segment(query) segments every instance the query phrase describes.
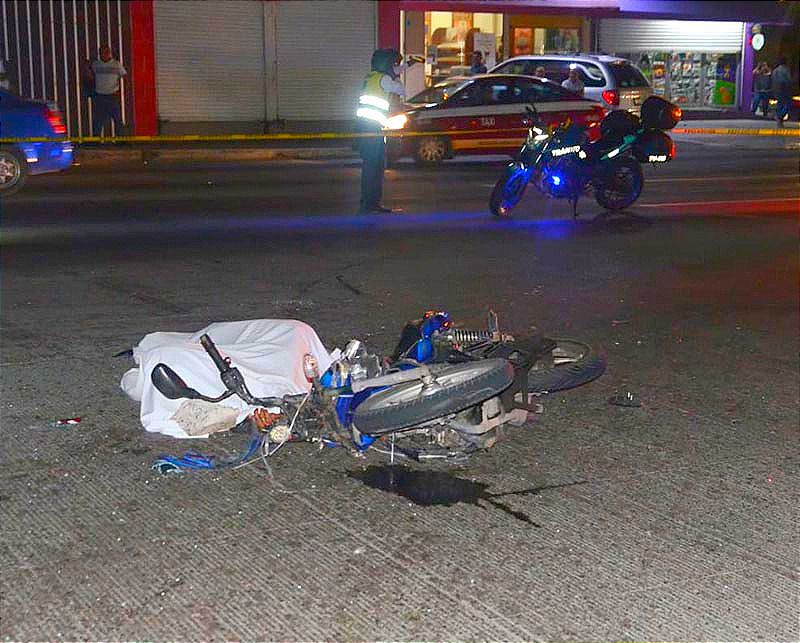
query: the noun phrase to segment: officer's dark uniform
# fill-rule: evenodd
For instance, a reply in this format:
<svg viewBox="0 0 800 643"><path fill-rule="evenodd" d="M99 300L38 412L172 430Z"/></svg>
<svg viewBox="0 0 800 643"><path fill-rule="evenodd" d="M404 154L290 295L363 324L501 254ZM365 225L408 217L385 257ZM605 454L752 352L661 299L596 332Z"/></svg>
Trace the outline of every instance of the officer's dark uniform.
<svg viewBox="0 0 800 643"><path fill-rule="evenodd" d="M371 70L364 80L357 113L359 128L359 132L381 134L390 110L390 101L393 95L383 89L381 81L385 75L392 78L392 67L401 61L401 57L397 51L389 49L381 49L375 51L372 57ZM360 213L392 211L382 206L383 176L385 165L385 141L383 136L360 138L358 147L362 160Z"/></svg>

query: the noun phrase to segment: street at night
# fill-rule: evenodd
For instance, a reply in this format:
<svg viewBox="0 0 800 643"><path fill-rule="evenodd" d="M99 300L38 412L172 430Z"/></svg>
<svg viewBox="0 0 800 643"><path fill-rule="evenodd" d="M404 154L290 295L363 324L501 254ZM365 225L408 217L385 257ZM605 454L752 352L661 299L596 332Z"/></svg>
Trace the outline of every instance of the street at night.
<svg viewBox="0 0 800 643"><path fill-rule="evenodd" d="M677 155L673 162L645 168L644 192L630 211L605 216L593 198L581 198L576 221L566 201L548 200L530 187L510 220L495 220L488 211L488 196L504 165L502 158L467 157L423 170L404 160L386 174L384 202L402 213L359 216L359 161L345 159L258 161L155 160L149 163L83 164L61 174L33 177L23 191L2 201L2 491L4 611L0 632L5 640L798 640L797 604L798 349L798 217L800 206L797 137L675 135ZM503 502L468 495L433 505L364 484L364 472L386 458L291 442L270 460L271 474L259 464L232 471L159 474L149 468L158 454L193 450L227 453L241 449L246 437L223 433L207 440L181 441L144 432L137 407L118 387L131 359L114 356L153 331L196 331L214 321L296 318L311 325L329 350L357 337L382 355L392 351L404 322L432 309L447 310L462 327L482 328L491 307L504 331L576 338L604 350L609 365L603 377L578 389L543 395L523 426L504 429L505 439L459 466L412 465L435 480L476 484ZM608 403L629 393L639 406ZM54 427L55 420L73 417L80 423Z"/></svg>
<svg viewBox="0 0 800 643"><path fill-rule="evenodd" d="M800 641L800 515L800 0L741 2L609 0L54 0L0 3L0 498L2 609L0 641L443 641Z"/></svg>

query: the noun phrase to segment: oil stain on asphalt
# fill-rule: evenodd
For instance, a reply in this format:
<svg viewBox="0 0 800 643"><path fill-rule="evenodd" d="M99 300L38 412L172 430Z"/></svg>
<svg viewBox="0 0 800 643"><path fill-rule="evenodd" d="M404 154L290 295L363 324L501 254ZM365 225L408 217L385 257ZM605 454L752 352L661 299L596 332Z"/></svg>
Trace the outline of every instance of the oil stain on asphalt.
<svg viewBox="0 0 800 643"><path fill-rule="evenodd" d="M521 490L494 494L488 492L488 484L460 478L449 472L430 470L417 470L402 466L376 466L372 465L363 470L348 472L348 476L361 482L370 487L401 496L420 506L450 506L460 503L472 504L482 508L486 508L481 501L523 522L535 527L542 527L523 513L515 510L497 499L504 496L535 495L547 490L585 484L589 481L581 481L565 484L535 487Z"/></svg>

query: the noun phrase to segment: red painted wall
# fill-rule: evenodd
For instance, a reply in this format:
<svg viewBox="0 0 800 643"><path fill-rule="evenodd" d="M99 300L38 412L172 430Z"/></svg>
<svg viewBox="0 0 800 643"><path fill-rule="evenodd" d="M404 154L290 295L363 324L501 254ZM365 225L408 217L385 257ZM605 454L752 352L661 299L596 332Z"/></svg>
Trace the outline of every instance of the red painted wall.
<svg viewBox="0 0 800 643"><path fill-rule="evenodd" d="M135 135L154 135L158 134L155 68L155 53L153 7L152 0L133 0L129 3L131 30L131 77L133 89L133 122Z"/></svg>
<svg viewBox="0 0 800 643"><path fill-rule="evenodd" d="M378 0L378 48L393 48L400 51L400 0Z"/></svg>

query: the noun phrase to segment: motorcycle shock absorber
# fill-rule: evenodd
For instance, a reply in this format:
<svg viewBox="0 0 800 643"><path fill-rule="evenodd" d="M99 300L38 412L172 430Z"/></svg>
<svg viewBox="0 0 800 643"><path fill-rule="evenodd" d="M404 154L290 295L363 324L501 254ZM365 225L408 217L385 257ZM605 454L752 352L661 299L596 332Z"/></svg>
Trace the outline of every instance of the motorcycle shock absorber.
<svg viewBox="0 0 800 643"><path fill-rule="evenodd" d="M451 329L447 336L449 340L457 344L466 345L485 342L492 340L492 333L487 330L479 330L479 331L459 329Z"/></svg>

